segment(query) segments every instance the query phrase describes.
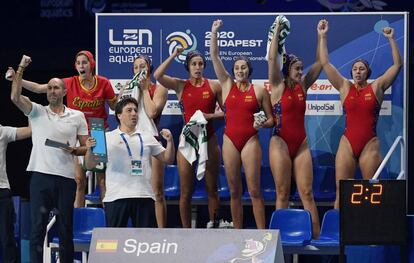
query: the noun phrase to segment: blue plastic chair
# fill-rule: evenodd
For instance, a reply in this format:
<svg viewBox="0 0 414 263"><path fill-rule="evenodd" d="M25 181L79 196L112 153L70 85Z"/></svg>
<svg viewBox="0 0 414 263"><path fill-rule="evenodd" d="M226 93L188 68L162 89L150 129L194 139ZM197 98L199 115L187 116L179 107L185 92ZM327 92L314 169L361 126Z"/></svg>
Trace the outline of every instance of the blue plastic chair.
<svg viewBox="0 0 414 263"><path fill-rule="evenodd" d="M276 190L274 181L272 173L270 167L267 166L263 167L262 165L261 170L261 189L263 197L265 202L268 201L275 201L276 199Z"/></svg>
<svg viewBox="0 0 414 263"><path fill-rule="evenodd" d="M176 165L167 165L166 167L165 165L164 186L164 194L166 199L169 200L176 200L179 198L180 194L180 183L179 178L178 169Z"/></svg>
<svg viewBox="0 0 414 263"><path fill-rule="evenodd" d="M96 188L94 192L90 194L85 195L85 200L86 200L93 204L97 204L101 203L101 194L99 185L96 185Z"/></svg>
<svg viewBox="0 0 414 263"><path fill-rule="evenodd" d="M279 209L274 211L271 218L269 229L280 229L282 245L287 247L292 246L304 246L309 244L312 238L312 229L311 216L309 211L300 209Z"/></svg>
<svg viewBox="0 0 414 263"><path fill-rule="evenodd" d="M82 262L86 262L86 254L89 250L90 242L91 242L93 229L96 227L106 227L106 222L104 210L102 208L90 207L84 207L80 208L74 208L73 219L73 236L74 248L76 252L81 250L82 254ZM59 246L59 237L54 237L51 243L51 247L58 248Z"/></svg>
<svg viewBox="0 0 414 263"><path fill-rule="evenodd" d="M326 247L339 247L339 210L337 209L331 209L326 212L323 218L320 235L319 239L313 239L310 244L319 247L321 246Z"/></svg>
<svg viewBox="0 0 414 263"><path fill-rule="evenodd" d="M222 200L229 200L230 198L230 192L229 188L225 171L224 166L225 165L221 165L220 168L219 176L218 181L218 193L221 201Z"/></svg>
<svg viewBox="0 0 414 263"><path fill-rule="evenodd" d="M194 191L192 196L192 200L201 201L206 201L208 200L208 196L206 191L205 188L205 177L203 177L200 181L197 179L194 180Z"/></svg>
<svg viewBox="0 0 414 263"><path fill-rule="evenodd" d="M98 227L106 227L106 222L104 210L102 208L90 207L83 207L81 208L74 208L73 219L73 237L74 243L85 243L89 244L91 240L93 228ZM53 237L53 243L59 243L59 237Z"/></svg>

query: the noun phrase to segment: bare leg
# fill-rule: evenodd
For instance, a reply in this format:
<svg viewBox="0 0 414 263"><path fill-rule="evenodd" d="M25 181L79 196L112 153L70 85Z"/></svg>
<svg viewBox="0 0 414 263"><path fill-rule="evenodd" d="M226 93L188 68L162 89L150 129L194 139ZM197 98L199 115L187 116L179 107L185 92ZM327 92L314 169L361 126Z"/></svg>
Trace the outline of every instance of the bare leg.
<svg viewBox="0 0 414 263"><path fill-rule="evenodd" d="M95 173L97 180L97 186L98 184L100 191L100 195L102 201L105 196L106 192L105 175L105 173L97 172Z"/></svg>
<svg viewBox="0 0 414 263"><path fill-rule="evenodd" d="M362 173L362 177L365 179L371 179L374 175L379 166L380 166L382 159L380 151L380 143L378 138L374 137L366 144L360 156L359 161L360 168Z"/></svg>
<svg viewBox="0 0 414 263"><path fill-rule="evenodd" d="M191 228L191 200L194 189L194 169L181 153L178 149L177 154L177 163L180 179L180 194L179 207L182 224L183 228Z"/></svg>
<svg viewBox="0 0 414 263"><path fill-rule="evenodd" d="M209 159L206 165L205 181L206 191L208 195L208 201L209 219L214 222L214 216L218 209L219 205L219 198L217 190L217 181L219 173L220 159L220 150L218 145L216 136L214 135L209 139L208 144L208 155Z"/></svg>
<svg viewBox="0 0 414 263"><path fill-rule="evenodd" d="M256 136L251 137L242 150L241 155L242 162L244 167L249 194L252 201L253 211L254 216L257 228L260 229L266 229L265 220L265 213L264 202L261 191L260 184L260 168L262 156L261 148L259 142L258 135L254 135Z"/></svg>
<svg viewBox="0 0 414 263"><path fill-rule="evenodd" d="M336 198L334 208L339 209L339 181L346 179L354 178L355 170L357 164L353 154L351 146L348 140L345 136L342 136L339 145L335 160L336 182Z"/></svg>
<svg viewBox="0 0 414 263"><path fill-rule="evenodd" d="M304 208L311 213L313 229L313 238L319 238L320 230L319 217L318 213L314 199L312 187L313 177L312 164L312 160L311 156L307 142L306 137L299 149L297 155L293 161L294 173L300 197L302 201Z"/></svg>
<svg viewBox="0 0 414 263"><path fill-rule="evenodd" d="M155 209L157 224L158 228L165 228L167 221L167 212L166 203L164 195L164 165L162 161L160 161L154 157L152 157L152 173L151 180L152 186L155 196Z"/></svg>
<svg viewBox="0 0 414 263"><path fill-rule="evenodd" d="M242 184L240 172L241 162L241 158L240 154L231 141L225 134L223 137L223 158L226 175L229 187L231 200L230 199L231 212L234 228L241 229L243 225L243 210L241 198L242 196Z"/></svg>
<svg viewBox="0 0 414 263"><path fill-rule="evenodd" d="M269 152L270 164L276 188L276 209L288 208L289 197L290 195L291 178L292 164L287 145L283 139L277 136L272 136L270 141Z"/></svg>
<svg viewBox="0 0 414 263"><path fill-rule="evenodd" d="M75 208L85 207L85 200L86 180L86 172L81 166L79 163L78 158L75 158L75 164L74 162L75 168L75 179L77 186L76 191L76 195L74 205Z"/></svg>

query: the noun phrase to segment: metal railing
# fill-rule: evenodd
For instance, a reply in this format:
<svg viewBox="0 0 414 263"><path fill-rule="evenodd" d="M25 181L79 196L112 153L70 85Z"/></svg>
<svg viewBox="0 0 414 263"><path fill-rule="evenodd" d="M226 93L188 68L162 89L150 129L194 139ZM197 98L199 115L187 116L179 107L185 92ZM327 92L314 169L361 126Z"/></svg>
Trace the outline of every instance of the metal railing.
<svg viewBox="0 0 414 263"><path fill-rule="evenodd" d="M401 170L397 178L398 179L405 179L405 161L404 154L405 146L405 142L402 136L398 136L395 140L390 149L384 158L374 175L372 179L377 181L380 174L384 168L386 164L397 147L399 145L401 146L400 157L400 162Z"/></svg>

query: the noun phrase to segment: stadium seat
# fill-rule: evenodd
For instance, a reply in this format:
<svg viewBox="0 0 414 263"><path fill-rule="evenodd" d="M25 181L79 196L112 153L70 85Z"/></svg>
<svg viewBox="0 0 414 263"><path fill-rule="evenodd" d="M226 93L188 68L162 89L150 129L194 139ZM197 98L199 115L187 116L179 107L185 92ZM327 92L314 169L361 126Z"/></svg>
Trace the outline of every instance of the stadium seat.
<svg viewBox="0 0 414 263"><path fill-rule="evenodd" d="M90 243L92 238L92 232L95 227L106 227L106 222L104 210L102 208L88 207L81 208L75 208L73 215L73 238L75 251L82 251L82 262L86 262L87 253L89 250ZM56 249L59 247L59 237L54 237L51 242L50 247Z"/></svg>
<svg viewBox="0 0 414 263"><path fill-rule="evenodd" d="M315 239L311 240L311 245L313 245L317 247L338 247L339 249L339 210L337 209L331 209L326 212L323 218L320 235L319 239Z"/></svg>
<svg viewBox="0 0 414 263"><path fill-rule="evenodd" d="M208 196L205 187L205 177L203 177L200 181L196 179L194 181L194 189L192 197L192 200L201 201L206 201L208 200Z"/></svg>
<svg viewBox="0 0 414 263"><path fill-rule="evenodd" d="M180 194L180 185L179 178L178 169L176 165L168 165L165 167L164 184L164 194L166 199L169 200L175 200L179 198Z"/></svg>
<svg viewBox="0 0 414 263"><path fill-rule="evenodd" d="M230 198L230 193L228 185L227 178L225 172L224 165L221 165L220 168L218 183L218 193L221 201L222 200L229 200Z"/></svg>
<svg viewBox="0 0 414 263"><path fill-rule="evenodd" d="M101 194L99 185L96 185L96 188L94 192L90 194L85 195L85 200L92 204L97 204L101 203L101 198L100 196Z"/></svg>
<svg viewBox="0 0 414 263"><path fill-rule="evenodd" d="M276 199L276 190L274 181L272 173L270 167L267 166L263 167L262 165L261 170L261 189L263 197L265 202L268 201L275 201Z"/></svg>
<svg viewBox="0 0 414 263"><path fill-rule="evenodd" d="M302 247L309 244L311 240L312 236L312 229L311 216L309 211L300 209L279 209L274 211L271 218L269 229L279 229L281 233L281 238L282 244L285 251L285 247L293 246L294 247Z"/></svg>

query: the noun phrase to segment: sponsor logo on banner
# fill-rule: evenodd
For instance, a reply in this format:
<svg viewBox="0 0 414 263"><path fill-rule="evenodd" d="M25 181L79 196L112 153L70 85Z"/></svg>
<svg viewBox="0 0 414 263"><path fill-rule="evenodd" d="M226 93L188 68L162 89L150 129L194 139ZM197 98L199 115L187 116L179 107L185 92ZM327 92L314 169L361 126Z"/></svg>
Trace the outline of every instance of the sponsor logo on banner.
<svg viewBox="0 0 414 263"><path fill-rule="evenodd" d="M342 106L340 102L341 101L307 101L306 104L306 111L305 115L342 115Z"/></svg>
<svg viewBox="0 0 414 263"><path fill-rule="evenodd" d="M122 87L127 85L128 82L129 84L130 79L110 79L110 82L113 88L115 94L118 94L120 91Z"/></svg>
<svg viewBox="0 0 414 263"><path fill-rule="evenodd" d="M310 100L306 102L306 110L305 115L342 115L343 113L343 109L342 104L339 100L329 101L318 101ZM392 102L389 100L387 100L382 102L380 113L378 114L388 116L392 115Z"/></svg>
<svg viewBox="0 0 414 263"><path fill-rule="evenodd" d="M165 105L162 114L165 115L181 115L182 113L180 108L179 101L177 100L168 100Z"/></svg>
<svg viewBox="0 0 414 263"><path fill-rule="evenodd" d="M184 64L186 57L186 56L189 52L197 49L197 39L193 33L190 32L192 31L188 29L187 28L185 32L177 31L174 32L169 34L166 38L167 46L168 44L169 55L171 55L177 47L181 47L185 49L182 54L175 58L176 61L182 64Z"/></svg>
<svg viewBox="0 0 414 263"><path fill-rule="evenodd" d="M115 63L119 64L126 63L132 63L137 56L141 54L145 54L151 58L153 51L153 40L152 31L149 29L144 29L130 28L119 30L114 29L110 28L108 32L108 40L110 45L108 49L109 56L108 59L110 63Z"/></svg>
<svg viewBox="0 0 414 263"><path fill-rule="evenodd" d="M392 115L392 102L389 100L385 101L384 100L381 106L381 109L379 114L381 115L385 115L390 116Z"/></svg>
<svg viewBox="0 0 414 263"><path fill-rule="evenodd" d="M315 81L308 90L307 94L315 94L319 95L330 94L339 94L338 90L336 90L332 84L326 79L319 79ZM385 94L392 94L392 86L385 91ZM369 78L368 83L372 83L374 80ZM350 80L351 82L353 81L351 80Z"/></svg>
<svg viewBox="0 0 414 263"><path fill-rule="evenodd" d="M96 247L96 252L101 253L113 253L117 251L118 244L118 240L97 240Z"/></svg>

